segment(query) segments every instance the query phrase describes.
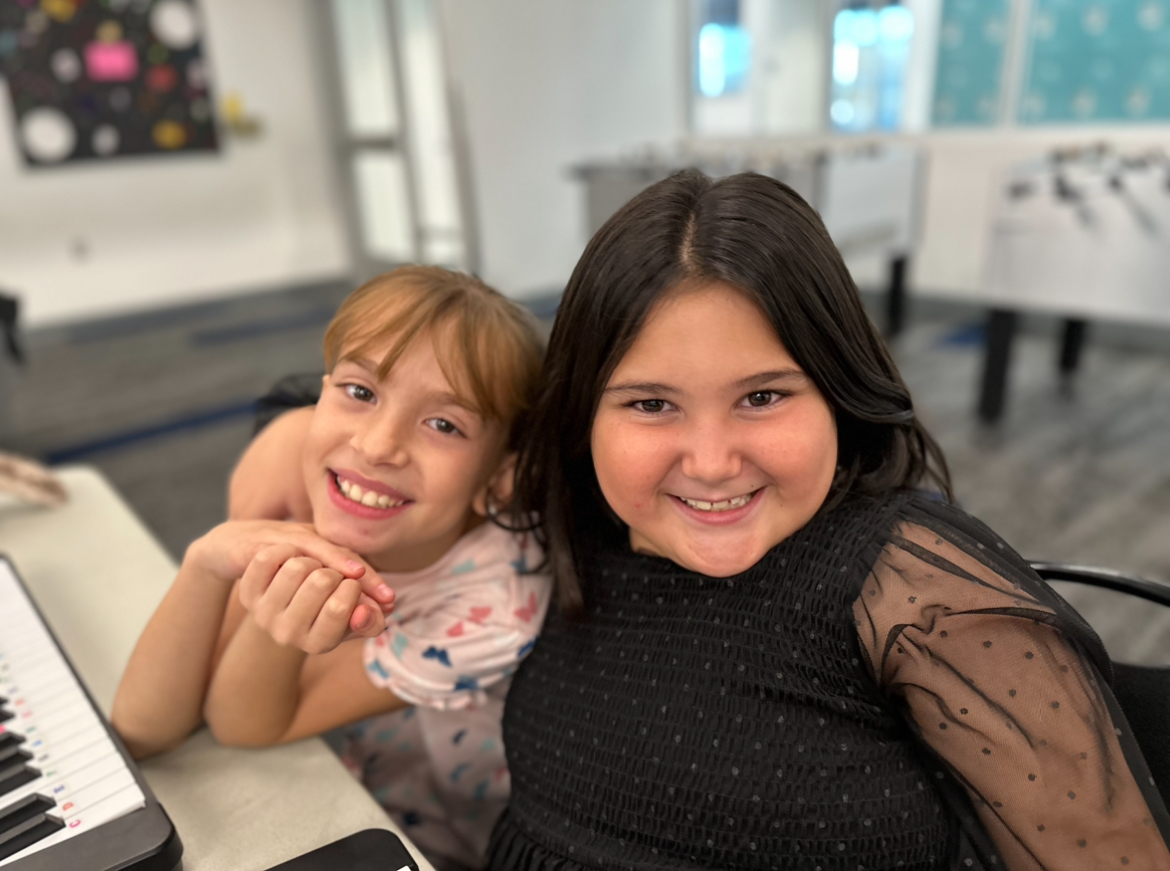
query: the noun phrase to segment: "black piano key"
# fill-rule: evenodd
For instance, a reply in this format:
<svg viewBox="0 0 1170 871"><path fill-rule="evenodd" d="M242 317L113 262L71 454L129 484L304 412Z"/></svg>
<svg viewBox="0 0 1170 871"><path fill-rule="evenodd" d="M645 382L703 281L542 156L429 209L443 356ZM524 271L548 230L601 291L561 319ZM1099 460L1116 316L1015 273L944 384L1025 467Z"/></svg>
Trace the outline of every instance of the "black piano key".
<svg viewBox="0 0 1170 871"><path fill-rule="evenodd" d="M38 815L53 810L56 806L54 800L41 794L34 793L8 806L0 809L0 835Z"/></svg>
<svg viewBox="0 0 1170 871"><path fill-rule="evenodd" d="M0 862L64 827L64 822L58 817L42 812L37 814L5 831L0 833Z"/></svg>
<svg viewBox="0 0 1170 871"><path fill-rule="evenodd" d="M0 780L10 768L21 765L32 759L32 754L16 745L6 749L0 749Z"/></svg>
<svg viewBox="0 0 1170 871"><path fill-rule="evenodd" d="M0 707L0 723L6 722L14 717L14 713L4 708Z"/></svg>
<svg viewBox="0 0 1170 871"><path fill-rule="evenodd" d="M27 766L22 766L9 776L5 778L0 778L0 797L40 777L41 773L38 769Z"/></svg>
<svg viewBox="0 0 1170 871"><path fill-rule="evenodd" d="M25 737L19 733L11 732L0 733L0 752L14 746L24 743Z"/></svg>
<svg viewBox="0 0 1170 871"><path fill-rule="evenodd" d="M25 767L27 762L32 759L32 754L25 750L19 748L10 752L2 759L0 759L0 781L4 780L21 769Z"/></svg>

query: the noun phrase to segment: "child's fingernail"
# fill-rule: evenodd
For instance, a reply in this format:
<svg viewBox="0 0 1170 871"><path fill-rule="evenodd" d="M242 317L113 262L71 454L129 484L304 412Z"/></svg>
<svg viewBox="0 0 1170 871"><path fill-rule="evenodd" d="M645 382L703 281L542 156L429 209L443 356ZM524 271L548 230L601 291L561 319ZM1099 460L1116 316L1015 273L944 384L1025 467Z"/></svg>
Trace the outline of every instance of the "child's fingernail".
<svg viewBox="0 0 1170 871"><path fill-rule="evenodd" d="M364 572L364 565L356 560L348 560L345 564L346 571L352 574L362 572Z"/></svg>
<svg viewBox="0 0 1170 871"><path fill-rule="evenodd" d="M381 602L393 602L396 593L387 585L383 583L378 585L375 589L375 595Z"/></svg>

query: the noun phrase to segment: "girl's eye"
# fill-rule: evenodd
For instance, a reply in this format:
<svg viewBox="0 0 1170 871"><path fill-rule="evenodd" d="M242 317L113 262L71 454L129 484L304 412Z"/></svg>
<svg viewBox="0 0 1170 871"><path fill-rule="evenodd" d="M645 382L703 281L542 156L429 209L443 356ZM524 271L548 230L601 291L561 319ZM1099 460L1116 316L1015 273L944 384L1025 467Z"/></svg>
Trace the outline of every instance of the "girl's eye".
<svg viewBox="0 0 1170 871"><path fill-rule="evenodd" d="M373 392L369 388L356 384L348 384L343 387L350 397L362 402L369 402L373 400L374 396Z"/></svg>
<svg viewBox="0 0 1170 871"><path fill-rule="evenodd" d="M633 402L631 406L644 413L653 414L658 414L667 410L668 404L666 401L658 399L650 399Z"/></svg>
<svg viewBox="0 0 1170 871"><path fill-rule="evenodd" d="M747 395L744 400L748 406L755 408L763 408L773 404L781 398L781 394L779 394L774 391L756 391Z"/></svg>
<svg viewBox="0 0 1170 871"><path fill-rule="evenodd" d="M438 432L445 434L462 434L460 430L454 424L447 420L442 418L431 418L425 421L427 425Z"/></svg>

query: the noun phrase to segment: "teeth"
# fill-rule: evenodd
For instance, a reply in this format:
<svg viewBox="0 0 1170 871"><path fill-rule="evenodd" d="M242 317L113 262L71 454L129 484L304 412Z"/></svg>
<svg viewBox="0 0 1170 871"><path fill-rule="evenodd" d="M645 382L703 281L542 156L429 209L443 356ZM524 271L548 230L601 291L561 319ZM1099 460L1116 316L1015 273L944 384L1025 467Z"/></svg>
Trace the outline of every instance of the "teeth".
<svg viewBox="0 0 1170 871"><path fill-rule="evenodd" d="M368 507L376 507L384 509L401 506L404 502L392 500L388 495L379 494L372 490L364 490L357 484L337 476L338 489L351 501L359 503Z"/></svg>
<svg viewBox="0 0 1170 871"><path fill-rule="evenodd" d="M719 512L731 510L745 506L751 499L753 494L747 494L730 499L717 502L712 502L688 499L684 497L678 497L687 505L697 510L712 512Z"/></svg>

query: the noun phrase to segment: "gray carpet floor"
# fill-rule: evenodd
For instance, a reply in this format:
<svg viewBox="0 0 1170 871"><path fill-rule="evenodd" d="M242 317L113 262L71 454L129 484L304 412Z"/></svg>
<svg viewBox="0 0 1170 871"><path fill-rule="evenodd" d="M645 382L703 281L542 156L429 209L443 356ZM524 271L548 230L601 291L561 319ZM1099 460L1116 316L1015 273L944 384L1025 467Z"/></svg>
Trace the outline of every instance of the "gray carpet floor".
<svg viewBox="0 0 1170 871"><path fill-rule="evenodd" d="M0 373L0 446L63 463L87 463L100 467L170 553L179 558L192 540L224 517L225 481L253 429L248 404L286 373L320 371L323 328L348 289L340 285L321 285L34 332L25 337L28 365ZM1170 582L1170 338L1153 332L1138 348L1119 341L1090 341L1071 392L1062 390L1055 371L1056 341L1040 329L1021 336L1016 345L1007 413L998 427L980 426L973 414L982 350L977 327L943 310L916 319L895 345L895 356L913 393L920 414L947 453L961 506L985 521L1025 556L1111 567ZM1098 629L1115 657L1130 661L1170 663L1170 614L1101 591L1060 588Z"/></svg>
<svg viewBox="0 0 1170 871"><path fill-rule="evenodd" d="M234 298L225 302L186 307L32 333L26 339L27 365L8 373L8 425L0 439L6 447L61 463L88 463L100 468L171 554L180 559L188 543L225 517L225 483L236 459L252 435L250 404L284 374L321 371L323 330L349 288L336 284Z"/></svg>

